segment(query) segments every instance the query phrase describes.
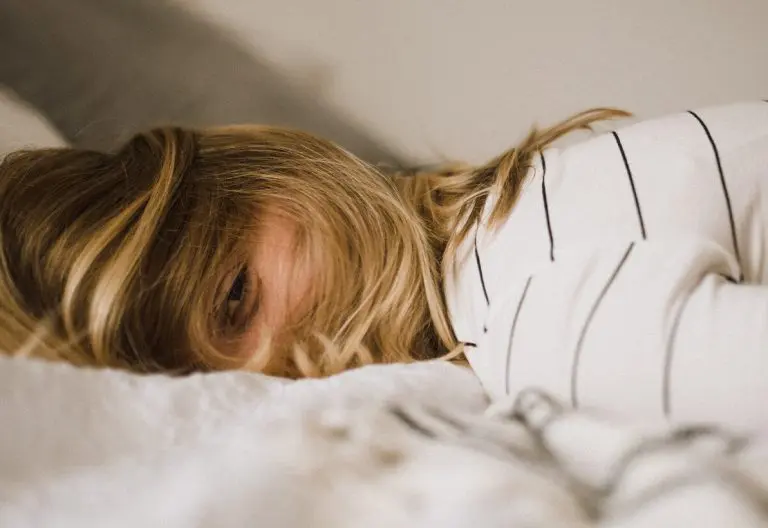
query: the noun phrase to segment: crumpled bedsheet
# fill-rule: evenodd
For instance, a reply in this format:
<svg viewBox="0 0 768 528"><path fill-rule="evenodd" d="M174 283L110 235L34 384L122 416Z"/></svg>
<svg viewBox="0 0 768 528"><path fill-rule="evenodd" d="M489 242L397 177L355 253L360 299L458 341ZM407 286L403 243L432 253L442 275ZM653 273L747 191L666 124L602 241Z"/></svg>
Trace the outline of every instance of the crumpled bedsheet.
<svg viewBox="0 0 768 528"><path fill-rule="evenodd" d="M768 526L768 442L759 434L738 433L707 424L636 423L588 410L572 411L546 394L533 389L490 405L471 371L441 362L366 367L324 380L287 381L241 372L196 375L178 379L76 368L26 359L2 357L0 361L0 527L308 527L429 527L713 527Z"/></svg>

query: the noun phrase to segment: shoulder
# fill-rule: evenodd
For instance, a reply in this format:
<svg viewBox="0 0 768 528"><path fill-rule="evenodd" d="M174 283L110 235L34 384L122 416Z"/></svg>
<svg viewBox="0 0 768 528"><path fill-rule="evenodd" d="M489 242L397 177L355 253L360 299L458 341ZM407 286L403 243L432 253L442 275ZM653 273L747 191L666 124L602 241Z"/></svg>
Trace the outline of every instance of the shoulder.
<svg viewBox="0 0 768 528"><path fill-rule="evenodd" d="M692 155L715 148L723 150L739 148L756 140L768 136L768 102L758 100L684 110L639 120L606 133L598 135L558 150L564 155L564 161L581 162L580 154L587 154L593 163L601 161L601 156L608 156L612 161L617 153L626 158L628 143L635 154L673 154L677 156Z"/></svg>

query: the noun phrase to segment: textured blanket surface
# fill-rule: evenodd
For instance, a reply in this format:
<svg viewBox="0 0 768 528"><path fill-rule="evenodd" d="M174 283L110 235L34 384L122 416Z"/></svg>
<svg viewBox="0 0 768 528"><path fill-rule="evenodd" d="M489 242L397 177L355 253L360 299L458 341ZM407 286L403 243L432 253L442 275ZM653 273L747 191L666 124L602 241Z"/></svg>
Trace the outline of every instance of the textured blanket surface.
<svg viewBox="0 0 768 528"><path fill-rule="evenodd" d="M163 526L174 527L321 526L577 526L768 526L768 451L760 437L741 437L715 427L620 422L587 410L572 412L541 392L524 391L514 400L490 405L471 371L441 363L369 367L324 380L289 382L241 372L201 375L178 379L133 376L121 372L86 370L22 359L1 358L0 367L0 526L18 527Z"/></svg>

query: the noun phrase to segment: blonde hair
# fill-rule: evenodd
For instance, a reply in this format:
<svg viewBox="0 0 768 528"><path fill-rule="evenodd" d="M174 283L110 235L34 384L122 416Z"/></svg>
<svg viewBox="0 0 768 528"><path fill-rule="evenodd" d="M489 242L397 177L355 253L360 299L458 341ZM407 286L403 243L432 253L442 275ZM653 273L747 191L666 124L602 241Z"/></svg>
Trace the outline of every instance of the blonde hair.
<svg viewBox="0 0 768 528"><path fill-rule="evenodd" d="M431 234L432 245L439 249L443 277L453 264L457 249L480 219L489 197L493 194L496 199L487 221L487 228L492 229L498 226L509 214L515 204L532 166L536 155L563 137L577 130L590 130L596 122L632 116L629 112L612 108L595 108L574 115L552 126L540 130L534 126L519 144L481 166L474 167L458 163L450 163L432 170L419 170L397 174L401 193L424 220Z"/></svg>
<svg viewBox="0 0 768 528"><path fill-rule="evenodd" d="M319 376L370 363L427 359L457 348L446 313L440 285L441 272L475 221L491 191L500 195L490 219L494 225L511 210L534 154L565 134L601 119L626 115L613 109L587 111L544 131L533 130L520 145L482 167L453 167L387 175L332 144L299 131L270 127L226 127L195 131L169 127L137 135L116 153L64 149L25 151L9 155L0 166L0 351L18 351L77 364L122 368L134 371L182 373L198 370L248 368L287 377ZM296 257L310 261L314 271L310 307L291 327L291 346L262 346L250 359L227 356L215 345L218 331L212 312L222 282L244 259L243 241L258 228L267 210L277 210L296 223L299 233Z"/></svg>

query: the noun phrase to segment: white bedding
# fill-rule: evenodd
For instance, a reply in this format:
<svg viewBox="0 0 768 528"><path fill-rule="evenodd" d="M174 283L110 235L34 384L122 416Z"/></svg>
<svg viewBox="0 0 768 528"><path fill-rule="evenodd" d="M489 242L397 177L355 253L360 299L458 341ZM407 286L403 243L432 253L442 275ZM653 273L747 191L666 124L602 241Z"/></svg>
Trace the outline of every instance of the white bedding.
<svg viewBox="0 0 768 528"><path fill-rule="evenodd" d="M65 147L65 141L49 122L34 109L16 96L11 90L0 84L0 159L9 153L19 149L41 147Z"/></svg>
<svg viewBox="0 0 768 528"><path fill-rule="evenodd" d="M113 371L77 370L71 366L0 357L0 527L86 527L399 526L577 526L768 526L768 455L758 438L747 444L726 434L690 431L669 432L660 424L613 425L584 411L570 414L538 393L522 393L512 420L506 402L487 410L484 392L469 371L440 363L365 368L325 380L288 382L245 373L223 373L172 379L160 376L140 377ZM638 445L644 447L622 473L620 464Z"/></svg>

